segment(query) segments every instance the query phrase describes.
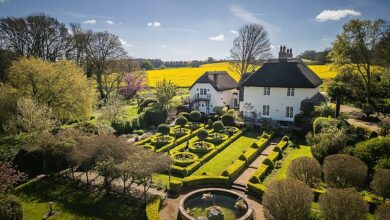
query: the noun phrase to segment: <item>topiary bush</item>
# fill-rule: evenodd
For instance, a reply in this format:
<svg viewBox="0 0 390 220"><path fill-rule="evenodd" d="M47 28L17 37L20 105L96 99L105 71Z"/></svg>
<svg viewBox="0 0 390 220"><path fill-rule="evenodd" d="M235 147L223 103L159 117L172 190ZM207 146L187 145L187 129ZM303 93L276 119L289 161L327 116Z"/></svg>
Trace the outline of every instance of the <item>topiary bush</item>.
<svg viewBox="0 0 390 220"><path fill-rule="evenodd" d="M377 209L375 213L375 216L376 220L388 220L390 215L390 205L388 204L384 204L380 205Z"/></svg>
<svg viewBox="0 0 390 220"><path fill-rule="evenodd" d="M314 188L320 183L322 174L321 167L318 161L315 159L311 157L301 157L291 161L290 165L289 165L287 174L289 178L294 178L301 181L307 183L310 187Z"/></svg>
<svg viewBox="0 0 390 220"><path fill-rule="evenodd" d="M344 220L367 220L368 207L367 203L363 200L360 194L354 190L346 189L335 189L329 188L324 194L320 195L319 200L319 204L321 217L327 220L343 219Z"/></svg>
<svg viewBox="0 0 390 220"><path fill-rule="evenodd" d="M154 136L149 140L151 140L151 144L155 146L156 149L158 149L165 145L169 144L173 142L174 138L170 136Z"/></svg>
<svg viewBox="0 0 390 220"><path fill-rule="evenodd" d="M154 197L149 200L146 206L146 216L148 220L161 220L159 213L159 211L161 203L161 199L158 197Z"/></svg>
<svg viewBox="0 0 390 220"><path fill-rule="evenodd" d="M206 141L215 144L213 145L218 145L225 141L229 138L228 135L224 134L212 133L210 133L206 139Z"/></svg>
<svg viewBox="0 0 390 220"><path fill-rule="evenodd" d="M336 155L327 156L324 161L323 168L324 174L324 178L325 182L331 186L340 188L353 187L359 188L363 188L365 184L367 176L367 167L364 162L355 157L347 155L341 154L334 154Z"/></svg>
<svg viewBox="0 0 390 220"><path fill-rule="evenodd" d="M382 196L384 199L385 201L385 198L390 198L390 169L380 169L375 172L375 173L372 181L370 185L372 190L378 195Z"/></svg>
<svg viewBox="0 0 390 220"><path fill-rule="evenodd" d="M188 119L187 118L183 116L180 116L176 119L175 124L180 126L180 130L181 129L188 123ZM180 131L181 133L181 130Z"/></svg>
<svg viewBox="0 0 390 220"><path fill-rule="evenodd" d="M263 205L269 212L274 219L308 219L310 215L311 211L311 204L313 200L313 193L310 187L309 187L304 183L298 180L292 179L285 179L271 182L267 187L264 193L262 203Z"/></svg>
<svg viewBox="0 0 390 220"><path fill-rule="evenodd" d="M221 119L222 123L226 126L235 126L235 120L233 115L228 113L227 113L223 115Z"/></svg>
<svg viewBox="0 0 390 220"><path fill-rule="evenodd" d="M9 195L0 195L0 219L5 220L22 220L23 218L23 213L21 204L19 202L16 197Z"/></svg>
<svg viewBox="0 0 390 220"><path fill-rule="evenodd" d="M145 108L149 106L149 104L153 103L157 103L158 101L155 99L151 98L147 98L143 100L140 104L138 110L138 114L142 112L144 109Z"/></svg>
<svg viewBox="0 0 390 220"><path fill-rule="evenodd" d="M386 159L390 158L390 136L385 136L387 137L379 137L364 141L357 144L356 145L353 151L353 155L365 162L370 168L371 169L373 169L378 162L378 161L382 159Z"/></svg>

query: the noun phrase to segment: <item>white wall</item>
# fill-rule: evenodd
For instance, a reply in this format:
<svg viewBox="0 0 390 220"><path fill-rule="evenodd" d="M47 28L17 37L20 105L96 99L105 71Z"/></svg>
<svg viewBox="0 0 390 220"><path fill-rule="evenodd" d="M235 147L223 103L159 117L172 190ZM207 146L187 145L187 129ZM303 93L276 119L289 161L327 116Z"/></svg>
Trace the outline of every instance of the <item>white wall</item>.
<svg viewBox="0 0 390 220"><path fill-rule="evenodd" d="M287 88L271 87L269 96L264 96L264 87L244 87L244 95L243 100L240 104L240 111L243 111L244 115L248 117L253 115L249 112L245 112L245 109L243 107L246 102L250 103L254 106L254 110L258 116L262 115L263 109L263 105L270 105L269 113L269 117L274 120L289 121L293 121L293 118L290 119L286 118L286 107L293 107L293 114L294 116L300 112L301 101L307 98L311 98L313 96L318 92L318 88L295 88L294 97L287 96Z"/></svg>
<svg viewBox="0 0 390 220"><path fill-rule="evenodd" d="M213 108L216 106L223 106L230 105L231 107L232 101L232 96L234 91L237 91L235 89L222 91L216 91L212 85L208 83L196 83L190 90L190 100L192 101L195 97L196 94L199 93L201 88L206 89L208 89L207 93L210 94L210 110L209 108L210 113L213 112ZM200 111L205 112L205 109L199 109ZM200 104L206 104L205 102L201 102Z"/></svg>

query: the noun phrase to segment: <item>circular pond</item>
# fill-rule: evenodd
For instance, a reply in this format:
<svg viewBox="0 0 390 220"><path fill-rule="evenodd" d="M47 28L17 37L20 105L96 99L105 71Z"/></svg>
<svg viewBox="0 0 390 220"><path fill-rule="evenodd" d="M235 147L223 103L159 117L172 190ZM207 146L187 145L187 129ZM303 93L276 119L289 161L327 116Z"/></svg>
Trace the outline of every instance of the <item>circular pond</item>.
<svg viewBox="0 0 390 220"><path fill-rule="evenodd" d="M248 201L239 194L233 191L225 189L213 188L207 188L194 191L188 194L182 199L180 200L179 209L179 214L182 220L195 220L199 219L210 220L236 220L234 219L243 220L248 220L252 219L253 214L253 210Z"/></svg>

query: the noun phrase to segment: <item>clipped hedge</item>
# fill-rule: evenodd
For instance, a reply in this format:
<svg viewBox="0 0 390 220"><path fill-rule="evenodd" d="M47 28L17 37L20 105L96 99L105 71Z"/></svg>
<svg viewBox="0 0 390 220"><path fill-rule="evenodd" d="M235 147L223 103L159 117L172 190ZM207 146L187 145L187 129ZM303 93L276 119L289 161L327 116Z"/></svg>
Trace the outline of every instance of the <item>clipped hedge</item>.
<svg viewBox="0 0 390 220"><path fill-rule="evenodd" d="M240 156L240 158L242 158L244 160L248 163L254 159L257 155L259 151L258 152L258 148L256 148L250 147L247 151Z"/></svg>
<svg viewBox="0 0 390 220"><path fill-rule="evenodd" d="M169 183L169 189L174 192L177 192L181 190L182 186L182 182L181 178L180 180L175 179L171 179Z"/></svg>
<svg viewBox="0 0 390 220"><path fill-rule="evenodd" d="M257 169L253 176L252 177L249 181L253 183L261 183L265 178L268 174L270 170L271 172L272 166L267 165L265 164L261 164Z"/></svg>
<svg viewBox="0 0 390 220"><path fill-rule="evenodd" d="M282 152L276 151L272 151L268 156L268 158L274 165L276 161L280 159L281 153Z"/></svg>
<svg viewBox="0 0 390 220"><path fill-rule="evenodd" d="M224 186L229 184L229 178L225 176L207 176L203 175L205 176L192 176L186 177L184 178L182 183L184 188L195 187L203 186L216 185L222 185Z"/></svg>
<svg viewBox="0 0 390 220"><path fill-rule="evenodd" d="M146 215L148 220L161 220L160 215L159 217L159 212L161 201L162 200L158 197L152 199L148 202L146 206Z"/></svg>
<svg viewBox="0 0 390 220"><path fill-rule="evenodd" d="M262 151L264 147L268 144L269 140L269 139L264 138L260 138L253 146L257 148L261 151Z"/></svg>
<svg viewBox="0 0 390 220"><path fill-rule="evenodd" d="M249 193L250 193L258 197L258 198L262 198L263 195L265 190L266 190L266 186L260 183L254 183L248 182L247 186L248 188Z"/></svg>
<svg viewBox="0 0 390 220"><path fill-rule="evenodd" d="M196 154L189 152L179 152L172 155L171 156L172 159L174 163L174 165L181 166L187 166L193 163L198 160L198 156ZM189 158L183 159L181 157L185 156L186 155L193 158Z"/></svg>
<svg viewBox="0 0 390 220"><path fill-rule="evenodd" d="M222 172L222 176L227 176L231 180L235 179L241 172L241 171L245 169L246 163L246 161L238 159L239 160L237 160L227 168L226 169L226 170Z"/></svg>

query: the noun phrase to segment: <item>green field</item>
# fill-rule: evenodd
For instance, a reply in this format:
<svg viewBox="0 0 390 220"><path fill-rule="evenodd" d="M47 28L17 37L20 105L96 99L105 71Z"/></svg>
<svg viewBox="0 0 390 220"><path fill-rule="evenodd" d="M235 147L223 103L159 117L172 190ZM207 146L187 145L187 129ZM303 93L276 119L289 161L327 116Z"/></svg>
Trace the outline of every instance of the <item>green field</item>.
<svg viewBox="0 0 390 220"><path fill-rule="evenodd" d="M247 132L242 136L223 150L193 173L193 175L202 175L203 172L205 172L209 175L219 175L231 164L238 159L241 154L248 149L251 145L257 141L257 137L258 133L252 132Z"/></svg>

